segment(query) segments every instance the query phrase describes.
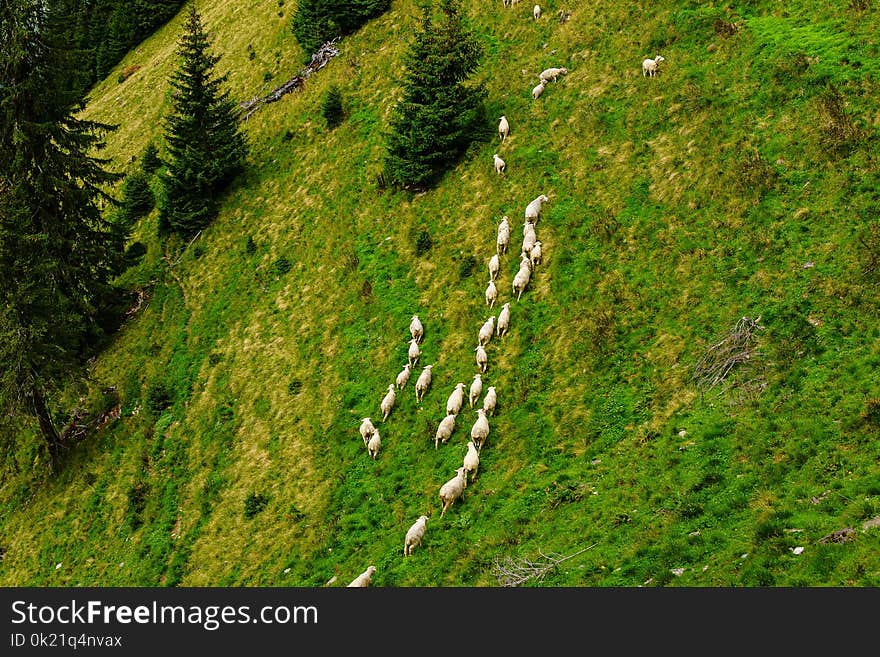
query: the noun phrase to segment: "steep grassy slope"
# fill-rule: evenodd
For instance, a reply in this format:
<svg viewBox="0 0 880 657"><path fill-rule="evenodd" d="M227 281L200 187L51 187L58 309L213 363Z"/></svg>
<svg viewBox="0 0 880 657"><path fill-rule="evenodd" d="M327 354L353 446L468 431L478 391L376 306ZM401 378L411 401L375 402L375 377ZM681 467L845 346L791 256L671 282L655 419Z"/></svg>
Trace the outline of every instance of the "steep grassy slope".
<svg viewBox="0 0 880 657"><path fill-rule="evenodd" d="M76 447L61 475L33 482L24 474L6 477L2 493L0 582L7 585L322 585L336 575L344 585L372 562L377 586L494 586L493 560L592 548L548 574L543 586L878 585L877 529L863 531L861 523L880 514L880 350L878 312L877 11L827 2L753 2L711 7L695 2L659 2L636 12L629 3L547 3L540 22L530 20L531 7L464 2L488 52L480 76L488 81L490 117L508 116L510 139L478 144L437 189L421 196L379 189L384 128L399 91L399 66L419 13L407 0L341 43L342 54L294 94L261 109L245 125L252 147L251 168L228 194L218 221L185 251L172 244L164 260L150 215L133 236L149 245L147 256L122 282L149 290L149 301L94 364L92 392L116 384L122 399L122 417ZM485 385L496 385L500 403L476 481L441 520L437 491L459 465L474 414L463 412L451 442L435 451L432 437L454 384L472 380L477 329L489 314L482 297L499 218L510 215L516 251L524 206L541 192L551 197L537 228L546 256L521 301L513 303L511 335L491 343ZM199 4L236 98L247 99L295 74L303 60L287 27L288 5L204 1ZM119 65L143 67L120 86L115 72L93 91L87 115L121 125L108 150L121 163L158 135L179 20L174 20ZM383 450L373 463L356 432L361 416L379 417L379 400L406 360L409 318L416 312L427 327L421 364L434 363L434 381L422 404L416 405L411 381L382 431ZM698 361L742 316L761 317L757 354L715 389L699 389L691 379ZM331 83L343 89L348 119L331 133L322 126L319 99ZM422 512L430 515L425 541L412 558L401 558L405 530ZM565 66L570 71L533 103L529 92L547 66ZM516 255L503 259L499 302L508 302ZM667 59L658 78L643 78L641 60L659 53ZM846 543L818 542L831 531L855 528ZM501 178L491 170L495 151L509 163ZM416 246L423 231L433 246L420 255ZM165 389L171 406L149 408ZM555 20L562 8L574 10L568 22Z"/></svg>

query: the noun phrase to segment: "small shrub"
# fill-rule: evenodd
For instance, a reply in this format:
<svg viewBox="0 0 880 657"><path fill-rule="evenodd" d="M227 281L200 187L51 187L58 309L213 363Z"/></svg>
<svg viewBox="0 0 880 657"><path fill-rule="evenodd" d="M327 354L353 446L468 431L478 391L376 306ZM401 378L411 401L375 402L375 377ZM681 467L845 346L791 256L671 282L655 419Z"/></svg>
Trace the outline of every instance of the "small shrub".
<svg viewBox="0 0 880 657"><path fill-rule="evenodd" d="M245 251L247 255L252 255L256 253L257 248L252 236L248 235L245 245Z"/></svg>
<svg viewBox="0 0 880 657"><path fill-rule="evenodd" d="M145 510L149 493L149 485L145 482L139 481L128 491L127 496L129 502L126 517L128 523L133 530L138 529L143 523L143 511Z"/></svg>
<svg viewBox="0 0 880 657"><path fill-rule="evenodd" d="M152 210L155 204L155 197L149 184L148 175L141 171L136 171L126 176L122 186L122 199L120 209L123 221L129 225Z"/></svg>
<svg viewBox="0 0 880 657"><path fill-rule="evenodd" d="M246 498L244 506L244 514L246 518L251 519L265 508L269 501L268 496L251 492Z"/></svg>
<svg viewBox="0 0 880 657"><path fill-rule="evenodd" d="M296 395L301 391L303 386L302 381L297 379L294 379L289 382L288 387L288 393L291 395Z"/></svg>
<svg viewBox="0 0 880 657"><path fill-rule="evenodd" d="M273 264L273 268L277 276L283 276L290 272L292 265L288 258L282 256L275 260Z"/></svg>
<svg viewBox="0 0 880 657"><path fill-rule="evenodd" d="M324 95L321 107L321 113L329 130L336 127L343 121L344 115L341 92L337 85L332 85Z"/></svg>
<svg viewBox="0 0 880 657"><path fill-rule="evenodd" d="M168 387L164 382L155 382L148 388L147 395L147 406L153 414L158 414L170 407L172 404L172 397L171 392Z"/></svg>
<svg viewBox="0 0 880 657"><path fill-rule="evenodd" d="M867 401L864 408L860 414L860 416L864 423L876 429L880 427L880 398L872 398Z"/></svg>
<svg viewBox="0 0 880 657"><path fill-rule="evenodd" d="M291 130L286 130L284 134L283 134L281 138L282 142L287 142L291 140L293 138L294 134Z"/></svg>
<svg viewBox="0 0 880 657"><path fill-rule="evenodd" d="M263 75L263 81L265 82L269 82L273 79L273 74L269 71L265 71Z"/></svg>
<svg viewBox="0 0 880 657"><path fill-rule="evenodd" d="M471 277L477 265L477 258L473 255L469 255L461 260L459 267L459 275L460 279L465 279Z"/></svg>
<svg viewBox="0 0 880 657"><path fill-rule="evenodd" d="M422 229L417 235L415 241L416 256L421 256L430 251L433 245L432 239L429 232L426 229Z"/></svg>
<svg viewBox="0 0 880 657"><path fill-rule="evenodd" d="M361 297L365 300L370 300L372 296L372 285L368 278L364 282L361 289Z"/></svg>
<svg viewBox="0 0 880 657"><path fill-rule="evenodd" d="M158 154L158 149L154 142L150 141L146 146L141 156L141 169L145 174L150 175L154 173L162 166L162 162Z"/></svg>
<svg viewBox="0 0 880 657"><path fill-rule="evenodd" d="M204 246L200 244L198 244L193 248L193 252L192 252L194 259L199 259L206 253Z"/></svg>
<svg viewBox="0 0 880 657"><path fill-rule="evenodd" d="M248 59L252 61L255 59L256 54L254 49L252 45L250 43L247 47L247 51Z"/></svg>

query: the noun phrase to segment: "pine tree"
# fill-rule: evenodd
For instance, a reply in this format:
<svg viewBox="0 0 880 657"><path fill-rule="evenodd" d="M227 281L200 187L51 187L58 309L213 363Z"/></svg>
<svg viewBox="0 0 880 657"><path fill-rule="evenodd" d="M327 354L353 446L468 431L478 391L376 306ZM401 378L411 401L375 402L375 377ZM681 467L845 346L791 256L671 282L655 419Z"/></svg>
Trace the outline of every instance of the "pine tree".
<svg viewBox="0 0 880 657"><path fill-rule="evenodd" d="M150 141L145 148L140 158L141 164L141 170L148 175L152 175L162 166L162 162L158 154L158 149L155 143Z"/></svg>
<svg viewBox="0 0 880 657"><path fill-rule="evenodd" d="M159 227L162 234L173 231L185 237L192 235L209 224L217 212L217 196L244 167L248 144L239 129L236 106L222 87L227 75L215 76L214 68L220 58L210 52L209 41L195 7L190 5L183 33L178 43L180 66L171 76L172 96L172 112L165 120L165 139L167 146L167 168L161 179Z"/></svg>
<svg viewBox="0 0 880 657"><path fill-rule="evenodd" d="M62 84L64 54L52 46L52 16L40 0L8 0L0 17L0 184L0 363L0 403L4 413L24 412L35 417L53 462L60 456L65 443L56 426L49 395L76 371L86 347L101 331L99 324L100 309L112 295L111 279L123 254L119 232L109 219L104 217L97 203L110 200L100 189L120 178L107 170L108 160L93 156L111 126L74 117L79 101L68 85Z"/></svg>
<svg viewBox="0 0 880 657"><path fill-rule="evenodd" d="M312 53L316 52L323 43L338 36L343 36L354 32L370 19L380 15L390 7L390 0L299 0L291 21L292 30L304 52L306 61L310 59Z"/></svg>
<svg viewBox="0 0 880 657"><path fill-rule="evenodd" d="M142 170L136 170L126 176L122 186L122 198L119 211L122 224L127 228L131 227L133 223L150 212L153 208L155 203L154 195L149 183L149 176Z"/></svg>
<svg viewBox="0 0 880 657"><path fill-rule="evenodd" d="M342 102L342 95L340 89L335 85L331 85L325 94L322 100L321 111L328 128L332 129L338 126L342 121L344 117L344 112Z"/></svg>
<svg viewBox="0 0 880 657"><path fill-rule="evenodd" d="M391 184L410 189L426 189L436 184L448 168L458 161L473 140L484 138L488 133L483 102L486 96L484 85L465 85L483 57L480 43L464 22L460 13L458 0L441 0L439 16L435 16L429 3L423 4L422 27L406 56L403 99L394 109L386 142L385 177Z"/></svg>

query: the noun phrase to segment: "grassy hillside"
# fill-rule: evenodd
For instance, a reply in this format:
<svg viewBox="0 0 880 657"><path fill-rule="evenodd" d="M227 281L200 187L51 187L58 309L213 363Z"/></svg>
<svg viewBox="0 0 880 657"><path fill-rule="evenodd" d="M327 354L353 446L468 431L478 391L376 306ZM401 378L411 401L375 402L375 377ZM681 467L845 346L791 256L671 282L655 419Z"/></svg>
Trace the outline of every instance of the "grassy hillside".
<svg viewBox="0 0 880 657"><path fill-rule="evenodd" d="M377 185L389 113L400 92L400 65L419 16L415 2L397 0L389 12L339 44L342 52L298 91L254 113L244 126L252 147L249 169L229 192L217 220L193 245L159 245L154 214L143 220L132 237L148 245L147 255L120 283L148 292L148 301L93 364L87 397L97 406L102 387L117 386L122 416L77 445L56 477L33 475L27 427L0 496L0 582L4 585L325 585L343 586L373 563L375 586L496 586L495 559L567 555L591 546L533 586L878 586L878 531L862 525L880 514L880 323L878 319L878 12L867 2L752 1L714 5L681 0L644 4L547 2L540 22L531 20L531 6L464 1L487 54L478 77L487 81L491 121L505 114L512 125L509 140L478 143L434 191L416 196ZM477 480L441 520L438 490L460 464L475 412L465 409L449 444L434 450L433 435L455 382L472 380L477 331L490 312L482 301L497 222L511 216L513 253L502 260L499 305L510 300L524 206L542 192L551 198L536 228L546 256L520 302L513 301L510 335L491 341L485 386L496 385L499 401ZM287 27L293 3L201 0L199 6L235 98L246 100L287 80L304 59ZM161 132L179 17L119 63L142 68L120 85L116 70L91 93L87 116L121 125L107 145L119 169ZM745 317L761 318L754 355L713 388L693 381L699 361ZM427 328L421 362L388 421L379 425L379 402L406 360L409 319L416 312ZM342 90L348 118L331 132L320 118L321 97L332 83ZM377 422L384 442L378 460L370 461L356 428L366 414ZM431 515L423 545L404 561L401 548L407 527L422 513ZM531 101L540 70L563 65L570 72ZM411 388L422 365L433 363L433 384L420 405ZM642 77L641 60L660 53L666 58L658 78ZM853 528L844 543L821 539L843 528ZM492 171L496 151L508 162L506 175Z"/></svg>

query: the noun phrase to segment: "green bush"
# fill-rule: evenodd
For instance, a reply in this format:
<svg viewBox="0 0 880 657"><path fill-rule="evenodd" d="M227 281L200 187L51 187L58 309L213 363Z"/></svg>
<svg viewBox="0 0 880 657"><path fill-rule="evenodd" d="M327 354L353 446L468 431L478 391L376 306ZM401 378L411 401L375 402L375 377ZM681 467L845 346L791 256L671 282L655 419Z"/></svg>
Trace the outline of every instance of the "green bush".
<svg viewBox="0 0 880 657"><path fill-rule="evenodd" d="M251 519L265 508L268 503L269 498L265 495L252 492L246 497L244 508L244 514L246 518Z"/></svg>
<svg viewBox="0 0 880 657"><path fill-rule="evenodd" d="M332 129L336 127L343 121L344 115L344 111L342 103L342 96L341 92L337 86L333 85L328 89L323 98L321 108L321 112L328 128Z"/></svg>

